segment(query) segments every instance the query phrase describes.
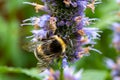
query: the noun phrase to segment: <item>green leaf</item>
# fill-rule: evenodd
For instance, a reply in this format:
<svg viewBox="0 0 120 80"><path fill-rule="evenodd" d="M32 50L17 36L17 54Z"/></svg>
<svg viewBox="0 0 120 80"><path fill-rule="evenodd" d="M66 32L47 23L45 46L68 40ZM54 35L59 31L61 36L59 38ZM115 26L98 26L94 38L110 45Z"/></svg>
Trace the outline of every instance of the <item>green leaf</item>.
<svg viewBox="0 0 120 80"><path fill-rule="evenodd" d="M105 80L107 76L107 72L106 71L98 70L87 70L85 71L84 71L82 76L82 80Z"/></svg>
<svg viewBox="0 0 120 80"><path fill-rule="evenodd" d="M117 21L120 21L119 17L116 15L105 15L97 22L95 23L97 24L91 26L95 26L101 29L106 29L107 27L105 26L108 26L113 25L111 24Z"/></svg>
<svg viewBox="0 0 120 80"><path fill-rule="evenodd" d="M12 1L7 0L5 6L9 14L10 13L11 13L23 7L24 6L23 3L24 2L29 0L10 0Z"/></svg>
<svg viewBox="0 0 120 80"><path fill-rule="evenodd" d="M0 73L6 73L10 72L15 73L21 73L29 76L35 78L39 80L43 80L42 79L43 76L40 76L38 70L33 68L32 69L28 69L16 68L12 67L0 66Z"/></svg>

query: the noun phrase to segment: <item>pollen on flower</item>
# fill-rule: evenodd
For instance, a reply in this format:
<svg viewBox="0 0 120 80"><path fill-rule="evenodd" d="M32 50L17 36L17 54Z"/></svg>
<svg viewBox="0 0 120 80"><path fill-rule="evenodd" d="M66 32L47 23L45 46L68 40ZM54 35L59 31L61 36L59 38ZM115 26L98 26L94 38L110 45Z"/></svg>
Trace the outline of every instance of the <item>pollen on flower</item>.
<svg viewBox="0 0 120 80"><path fill-rule="evenodd" d="M83 43L84 43L88 42L88 38L83 36L83 38L82 36L80 42Z"/></svg>
<svg viewBox="0 0 120 80"><path fill-rule="evenodd" d="M62 1L64 2L66 6L70 6L71 2L71 0L66 0Z"/></svg>
<svg viewBox="0 0 120 80"><path fill-rule="evenodd" d="M44 10L46 8L44 7L46 6L42 5L36 3L24 2L24 4L29 4L33 6L35 6L36 13L40 12L38 11L40 10Z"/></svg>
<svg viewBox="0 0 120 80"><path fill-rule="evenodd" d="M56 23L56 21L57 21L55 17L50 17L49 27L50 31L51 29L54 34L57 28Z"/></svg>
<svg viewBox="0 0 120 80"><path fill-rule="evenodd" d="M81 58L85 55L89 55L90 47L84 47L86 48L82 48L82 49L80 52L79 51L77 56L80 58Z"/></svg>
<svg viewBox="0 0 120 80"><path fill-rule="evenodd" d="M91 9L94 14L95 8L95 0L93 0L92 3L88 4L87 7Z"/></svg>
<svg viewBox="0 0 120 80"><path fill-rule="evenodd" d="M82 18L82 16L79 16L75 17L74 21L75 20L77 24L81 22Z"/></svg>
<svg viewBox="0 0 120 80"><path fill-rule="evenodd" d="M42 5L36 4L35 9L37 14L39 11L39 10L43 10L44 8L44 6Z"/></svg>
<svg viewBox="0 0 120 80"><path fill-rule="evenodd" d="M90 55L90 52L91 50L96 52L100 54L102 54L100 51L89 46L88 47L82 48L82 49L80 52L79 51L77 56L80 58L84 56L86 56Z"/></svg>
<svg viewBox="0 0 120 80"><path fill-rule="evenodd" d="M85 34L84 30L80 29L82 30L78 30L78 34L80 34L82 36L86 35Z"/></svg>
<svg viewBox="0 0 120 80"><path fill-rule="evenodd" d="M88 21L85 22L86 25L90 25L90 22Z"/></svg>
<svg viewBox="0 0 120 80"><path fill-rule="evenodd" d="M36 18L34 25L34 29L37 29L35 30L39 29L39 24L38 26L40 19L41 18Z"/></svg>

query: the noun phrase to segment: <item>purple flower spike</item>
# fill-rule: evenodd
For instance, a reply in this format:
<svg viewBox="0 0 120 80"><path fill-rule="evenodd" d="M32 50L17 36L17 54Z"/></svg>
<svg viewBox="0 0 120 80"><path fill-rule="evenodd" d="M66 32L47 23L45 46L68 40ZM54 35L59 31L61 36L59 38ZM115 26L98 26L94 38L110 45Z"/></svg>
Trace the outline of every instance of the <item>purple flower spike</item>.
<svg viewBox="0 0 120 80"><path fill-rule="evenodd" d="M36 17L32 17L23 21L24 23L22 26L26 25L30 25L34 26L35 30L32 31L33 35L31 36L32 38L32 42L39 42L46 43L52 41L50 40L54 40L53 38L55 35L57 40L62 46L63 44L62 49L64 48L65 49L59 52L60 56L56 56L57 54L58 53L54 53L55 55L54 59L58 59L55 61L57 61L62 58L63 67L67 65L67 62L71 62L77 60L83 56L85 55L89 55L90 51L91 50L101 53L101 52L94 48L95 43L96 45L95 39L99 39L100 36L99 33L100 32L98 28L85 28L91 23L90 21L95 19L88 19L90 18L86 17L84 11L87 9L85 8L89 8L93 11L91 12L95 12L95 4L98 4L99 2L95 0L43 0L41 1L45 4L44 5L40 5L36 3L24 2L25 4L29 4L35 7L36 12L43 11L47 12L47 14L42 15L44 16ZM49 45L48 47L49 51L53 48L49 48ZM45 55L51 52L47 52ZM79 80L77 79L71 79L74 80ZM29 21L31 23L26 23ZM58 50L61 50L61 47L59 47L60 49ZM60 38L62 39L58 39L58 37ZM55 44L56 46L59 44ZM51 57L50 54L49 56ZM47 56L48 58L48 55Z"/></svg>

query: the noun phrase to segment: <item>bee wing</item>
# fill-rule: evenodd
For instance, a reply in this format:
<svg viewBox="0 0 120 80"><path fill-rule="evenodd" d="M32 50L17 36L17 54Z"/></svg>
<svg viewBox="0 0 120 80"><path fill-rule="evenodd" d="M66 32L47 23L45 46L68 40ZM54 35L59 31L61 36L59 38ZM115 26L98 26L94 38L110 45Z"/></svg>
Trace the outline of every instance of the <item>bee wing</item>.
<svg viewBox="0 0 120 80"><path fill-rule="evenodd" d="M37 70L38 68L39 72L42 72L47 68L46 65L44 65L40 62L37 63Z"/></svg>
<svg viewBox="0 0 120 80"><path fill-rule="evenodd" d="M42 60L39 60L38 64L37 62L37 67L40 73L41 72L42 72L47 69L50 63L46 62Z"/></svg>
<svg viewBox="0 0 120 80"><path fill-rule="evenodd" d="M38 41L40 42L27 42L23 44L22 48L27 51L32 52L34 52L35 48L40 44L43 42Z"/></svg>
<svg viewBox="0 0 120 80"><path fill-rule="evenodd" d="M50 58L50 56L45 56L47 57L43 57L46 59L39 58L39 62L37 63L37 67L39 70L41 72L48 68L52 62L53 61L53 57Z"/></svg>

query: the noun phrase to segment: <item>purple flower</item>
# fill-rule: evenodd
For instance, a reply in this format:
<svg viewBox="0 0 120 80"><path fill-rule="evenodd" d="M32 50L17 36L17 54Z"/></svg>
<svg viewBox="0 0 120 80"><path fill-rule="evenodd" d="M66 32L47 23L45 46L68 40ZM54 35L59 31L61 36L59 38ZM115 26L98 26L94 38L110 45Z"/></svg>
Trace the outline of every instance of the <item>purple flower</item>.
<svg viewBox="0 0 120 80"><path fill-rule="evenodd" d="M73 67L65 67L64 70L63 74L64 76L64 80L81 80L82 76L83 69L82 69L77 72L75 72L75 68ZM49 70L47 70L41 73L40 74L40 75L44 75L46 77L42 80L60 80L60 72L59 71L55 71L51 69Z"/></svg>
<svg viewBox="0 0 120 80"><path fill-rule="evenodd" d="M100 35L97 33L102 32L98 30L100 29L96 28L84 28L78 31L78 33L82 36L78 36L78 38L76 40L76 49L74 55L75 53L75 58L77 58L72 60L74 60L78 59L85 55L89 56L88 55L90 54L90 50L92 50L96 52L101 54L102 53L98 50L94 48L93 47L94 43L95 44L97 43L93 40L98 39L99 39ZM88 45L88 44L92 46L82 47L83 46Z"/></svg>
<svg viewBox="0 0 120 80"><path fill-rule="evenodd" d="M40 30L36 30L30 31L33 33L33 37L32 42L37 42L38 40L45 39L47 36L47 31L46 31L42 29Z"/></svg>
<svg viewBox="0 0 120 80"><path fill-rule="evenodd" d="M114 23L113 26L112 30L113 28L113 44L117 51L120 51L120 24L118 23Z"/></svg>
<svg viewBox="0 0 120 80"><path fill-rule="evenodd" d="M31 23L25 23L21 25L33 25L35 28L36 29L32 31L33 35L32 37L33 37L32 41L34 42L43 40L41 41L46 42L42 39L48 40L52 38L51 37L55 35L59 35L62 39L63 38L67 46L67 48L64 53L61 53L63 57L63 68L66 64L67 66L67 61L69 61L70 62L80 58L80 57L84 55L88 55L90 50L92 50L101 53L101 52L96 49L93 48L93 45L96 44L95 39L99 39L100 35L98 33L100 32L99 29L95 28L85 28L86 25L87 27L90 23L90 20L87 16L86 18L84 11L87 9L85 8L90 8L94 13L96 1L94 0L42 0L44 4L45 5L41 5L34 3L26 2L24 3L29 4L35 7L36 12L39 12L37 11L41 10L46 12L49 13L42 16L38 17L33 17L29 19L24 20L23 22L31 21L29 22ZM60 56L58 57L55 58L57 59L61 58ZM37 26L37 30L36 28Z"/></svg>
<svg viewBox="0 0 120 80"><path fill-rule="evenodd" d="M99 39L100 35L99 36L99 32L102 32L98 30L100 29L96 28L83 28L84 32L85 32L89 39L94 39L92 40L97 39Z"/></svg>
<svg viewBox="0 0 120 80"><path fill-rule="evenodd" d="M116 0L117 3L120 4L120 0Z"/></svg>
<svg viewBox="0 0 120 80"><path fill-rule="evenodd" d="M41 16L39 21L38 24L39 26L43 28L43 27L47 27L48 26L48 22L50 19L50 15L45 15Z"/></svg>
<svg viewBox="0 0 120 80"><path fill-rule="evenodd" d="M31 25L35 26L36 25L40 27L41 28L48 28L46 27L50 24L48 23L50 19L50 15L42 15L44 16L36 17L32 17L23 21L23 22L27 22L30 21L32 23L26 23L22 24L22 26L25 25Z"/></svg>
<svg viewBox="0 0 120 80"><path fill-rule="evenodd" d="M111 75L113 79L114 80L120 80L120 56L118 56L116 60L116 64L112 59L106 58L104 59L106 60L104 60L106 64L107 67L112 70Z"/></svg>

